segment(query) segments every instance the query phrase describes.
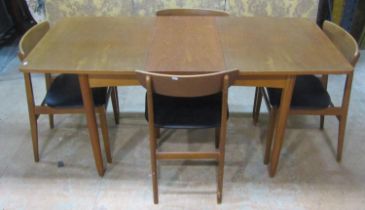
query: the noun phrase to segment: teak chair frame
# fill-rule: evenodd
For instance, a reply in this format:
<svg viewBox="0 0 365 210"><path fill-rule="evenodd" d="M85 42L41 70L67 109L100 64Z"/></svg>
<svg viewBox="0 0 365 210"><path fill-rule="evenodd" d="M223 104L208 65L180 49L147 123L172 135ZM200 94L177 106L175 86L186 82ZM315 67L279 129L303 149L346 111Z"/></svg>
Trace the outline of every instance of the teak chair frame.
<svg viewBox="0 0 365 210"><path fill-rule="evenodd" d="M157 160L214 160L218 162L217 179L217 202L221 203L222 199L222 195L224 168L225 148L226 138L228 101L228 88L238 76L238 70L231 70L207 74L191 75L168 75L136 70L137 76L140 82L147 90L147 101L148 117L149 135L151 162L153 193L154 204L157 204L159 199L158 196L158 183L157 178L158 174L157 169ZM222 93L221 120L219 130L219 140L218 147L215 151L203 152L164 152L158 151L156 138L159 135L155 132L158 130L154 122L154 112L153 93L169 96L180 97L197 97L215 94L215 93L223 92Z"/></svg>
<svg viewBox="0 0 365 210"><path fill-rule="evenodd" d="M315 109L305 108L290 108L288 115L320 115L320 129L324 129L324 119L325 115L329 115L336 116L339 122L338 133L338 139L336 160L340 162L342 158L346 125L348 110L350 99L353 76L353 72L346 75L345 85L343 91L342 102L340 106L336 106L331 102L328 108ZM323 25L323 31L335 46L351 64L354 68L360 55L358 46L356 40L346 31L334 23L326 20ZM258 121L262 98L263 97L269 113L269 128L268 126L266 145L264 159L264 163L268 164L270 160L272 141L275 130L276 119L278 111L278 107L271 105L267 91L265 88L259 87L261 88L256 88L253 112L253 120L255 125ZM328 75L322 75L320 79L324 88L327 89L328 79Z"/></svg>
<svg viewBox="0 0 365 210"><path fill-rule="evenodd" d="M221 10L200 9L198 8L174 8L172 9L165 9L157 11L156 14L158 16L229 16L229 13L226 12Z"/></svg>
<svg viewBox="0 0 365 210"><path fill-rule="evenodd" d="M35 162L39 162L38 130L37 120L41 114L47 114L49 117L49 124L51 129L54 128L54 114L69 114L84 113L87 111L82 107L50 107L45 104L45 100L43 100L39 106L35 104L31 74L29 73L24 73L25 86L26 90L28 109L32 140L34 159ZM107 125L106 112L109 97L112 97L112 101L115 123L119 125L119 106L117 88L115 87L110 87L107 91L106 105L96 106L94 111L99 114L100 125L102 133L103 139L107 160L110 164L112 162L112 158L110 149L108 127ZM48 31L50 27L49 23L45 21L34 26L24 34L19 43L19 51L18 56L21 62L26 62L26 58L28 55ZM48 91L54 79L51 74L45 74L46 91Z"/></svg>

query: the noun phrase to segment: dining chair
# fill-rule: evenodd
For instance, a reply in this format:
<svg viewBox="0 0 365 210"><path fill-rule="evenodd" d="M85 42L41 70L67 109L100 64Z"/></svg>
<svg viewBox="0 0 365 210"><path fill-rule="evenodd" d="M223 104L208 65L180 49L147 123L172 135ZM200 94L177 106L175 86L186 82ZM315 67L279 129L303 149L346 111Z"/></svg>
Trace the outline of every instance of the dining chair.
<svg viewBox="0 0 365 210"><path fill-rule="evenodd" d="M337 155L337 161L340 162L342 158L347 115L349 104L352 83L353 73L347 74L342 98L342 104L337 106L334 105L328 92L327 91L328 75L323 75L320 77L313 75L297 76L292 96L291 104L289 112L290 115L320 115L320 128L323 129L324 125L324 116L329 115L336 116L339 122L338 132ZM269 126L267 136L264 163L266 164L269 162L272 144L272 140L274 133L275 123L279 104L280 106L281 89L273 88L264 88L260 87L256 89L253 113L253 120L255 125L258 121L262 97L263 97L269 111ZM356 64L360 55L357 43L353 37L349 33L339 26L334 23L326 20L323 25L323 31L335 46L351 64L355 67Z"/></svg>
<svg viewBox="0 0 365 210"><path fill-rule="evenodd" d="M173 8L171 9L165 9L157 11L156 14L158 16L229 16L229 13L226 12L221 10L200 9L196 8ZM218 140L219 132L218 134L219 129L216 129L216 147L218 147ZM160 133L159 129L156 129L156 136L159 136L159 132Z"/></svg>
<svg viewBox="0 0 365 210"><path fill-rule="evenodd" d="M38 138L38 129L37 120L41 114L47 114L49 117L49 123L51 128L54 128L54 114L64 114L85 113L79 81L77 75L65 74L61 74L54 77L50 74L45 74L46 90L46 94L40 105L35 105L31 75L28 73L24 73L25 84L27 97L29 115L32 137L34 159L37 163L39 161ZM119 123L119 104L117 94L117 87L112 87L106 88L92 88L93 98L94 98L95 110L99 115L100 125L102 133L104 145L108 162L111 163L112 159L110 150L109 139L106 116L106 110L109 98L112 98L114 116L116 125ZM34 26L24 34L19 43L19 59L23 62L27 62L26 58L31 51L35 48L37 44L47 33L50 27L49 22L43 22Z"/></svg>
<svg viewBox="0 0 365 210"><path fill-rule="evenodd" d="M173 9L165 9L157 11L156 14L158 16L229 16L229 14L227 12L219 10L200 9L175 8Z"/></svg>
<svg viewBox="0 0 365 210"><path fill-rule="evenodd" d="M154 203L158 204L158 181L157 160L179 160L183 159L194 160L214 160L218 162L217 187L217 202L221 204L222 198L223 176L226 136L226 131L228 115L228 104L227 99L229 87L238 76L238 70L230 70L206 74L188 75L171 75L147 72L137 70L136 73L139 81L147 90L145 115L148 122L151 159L152 182ZM165 152L159 151L156 138L156 128L185 129L219 128L219 146L214 151L194 152L189 151L185 152Z"/></svg>

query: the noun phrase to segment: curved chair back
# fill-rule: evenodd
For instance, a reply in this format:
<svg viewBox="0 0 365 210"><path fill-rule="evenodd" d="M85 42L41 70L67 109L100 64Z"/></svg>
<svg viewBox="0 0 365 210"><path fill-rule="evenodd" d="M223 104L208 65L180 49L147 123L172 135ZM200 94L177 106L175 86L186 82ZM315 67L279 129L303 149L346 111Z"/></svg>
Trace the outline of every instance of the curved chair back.
<svg viewBox="0 0 365 210"><path fill-rule="evenodd" d="M198 9L191 9L177 8L175 9L166 9L157 11L156 14L158 16L229 16L229 14L227 12L219 10Z"/></svg>
<svg viewBox="0 0 365 210"><path fill-rule="evenodd" d="M325 21L323 25L323 30L324 32L332 42L351 64L352 64L354 67L357 62L360 55L359 53L359 49L358 45L356 41L349 33L339 26L334 23L329 21Z"/></svg>
<svg viewBox="0 0 365 210"><path fill-rule="evenodd" d="M223 87L223 78L228 75L228 86L232 85L232 84L239 74L239 70L229 70L218 72L205 74L187 75L173 75L154 73L143 71L136 70L136 73L140 83L147 89L147 78L151 79L153 91L158 94L167 96L184 97L197 97L211 95L222 91Z"/></svg>
<svg viewBox="0 0 365 210"><path fill-rule="evenodd" d="M50 27L49 23L46 21L36 25L31 28L24 34L19 43L19 53L18 55L20 60L22 61L31 51L44 36L48 31Z"/></svg>

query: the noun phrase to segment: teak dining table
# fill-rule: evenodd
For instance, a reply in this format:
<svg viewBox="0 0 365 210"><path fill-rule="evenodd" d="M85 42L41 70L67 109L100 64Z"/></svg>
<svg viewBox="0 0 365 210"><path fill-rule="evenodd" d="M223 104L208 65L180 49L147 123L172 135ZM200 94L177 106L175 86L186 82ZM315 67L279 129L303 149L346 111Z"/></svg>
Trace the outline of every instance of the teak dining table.
<svg viewBox="0 0 365 210"><path fill-rule="evenodd" d="M353 68L314 22L304 19L296 18L250 17L173 17L74 17L66 18L56 23L38 44L20 66L20 70L26 75L35 73L70 74L78 74L80 82L92 148L98 175L103 176L105 171L101 151L91 91L90 87L139 85L134 70L143 70L163 73L182 74L193 74L219 71L227 69L239 69L241 75L234 85L243 86L266 87L282 88L281 102L276 123L274 140L271 159L268 167L270 177L275 176L283 141L290 103L296 76L311 74L349 74L353 72ZM27 90L31 87L26 85Z"/></svg>

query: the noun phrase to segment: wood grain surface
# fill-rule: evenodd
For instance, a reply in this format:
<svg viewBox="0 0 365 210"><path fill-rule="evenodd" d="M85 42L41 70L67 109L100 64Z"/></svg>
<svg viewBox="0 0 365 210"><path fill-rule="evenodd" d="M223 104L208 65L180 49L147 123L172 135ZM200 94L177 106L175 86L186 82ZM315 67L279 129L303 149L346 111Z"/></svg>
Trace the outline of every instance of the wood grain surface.
<svg viewBox="0 0 365 210"><path fill-rule="evenodd" d="M187 73L220 71L225 69L224 59L219 40L218 33L215 26L215 17L157 17L154 38L149 53L146 68L147 71L162 72Z"/></svg>
<svg viewBox="0 0 365 210"><path fill-rule="evenodd" d="M25 60L25 65L21 65L20 69L25 72L90 74L133 75L136 69L161 72L185 73L215 71L226 69L239 69L241 75L290 75L313 74L336 74L352 72L353 68L350 64L325 35L313 22L298 18L239 17L75 17L65 19L54 26L40 42Z"/></svg>
<svg viewBox="0 0 365 210"><path fill-rule="evenodd" d="M340 73L345 73L352 69L344 57L335 47L320 29L313 23L305 19L297 18L279 18L257 17L234 18L228 17L217 19L224 54L225 58L226 68L237 68L242 72L246 72L249 74L283 74L287 75L292 74L297 75L301 74Z"/></svg>

